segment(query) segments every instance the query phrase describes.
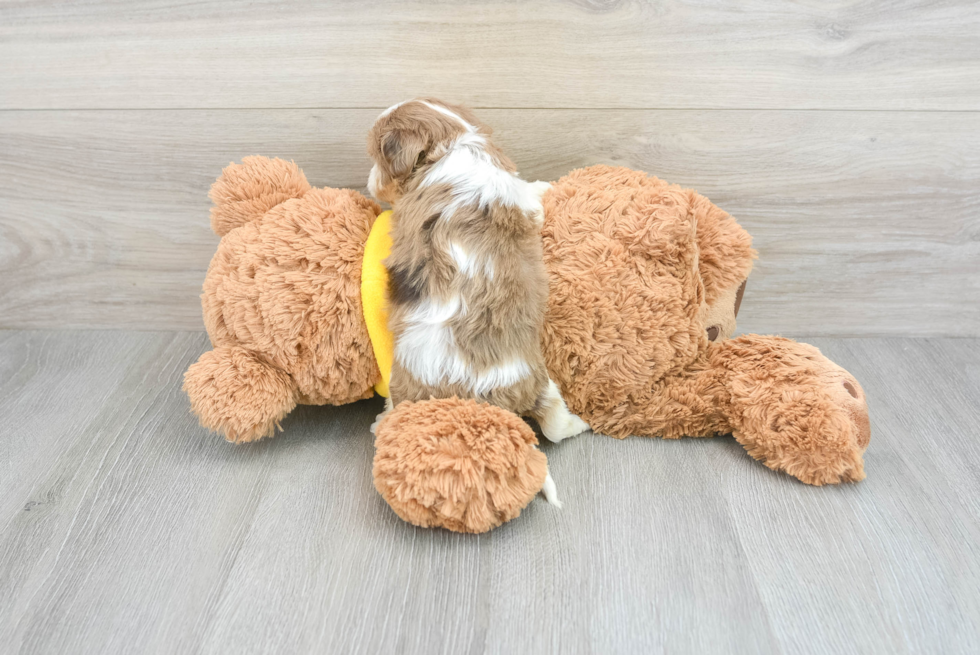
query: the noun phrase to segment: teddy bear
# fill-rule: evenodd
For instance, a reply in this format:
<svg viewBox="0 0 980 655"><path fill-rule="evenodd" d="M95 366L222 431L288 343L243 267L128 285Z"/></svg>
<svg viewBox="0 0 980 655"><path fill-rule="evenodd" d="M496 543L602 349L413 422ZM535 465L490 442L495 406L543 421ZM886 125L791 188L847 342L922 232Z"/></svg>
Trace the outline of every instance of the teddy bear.
<svg viewBox="0 0 980 655"><path fill-rule="evenodd" d="M543 250L549 277L549 302L541 340L548 369L570 408L598 433L621 439L631 435L670 438L732 434L754 459L812 485L861 481L871 432L865 393L855 378L812 346L776 336L734 335L739 308L755 256L749 235L732 217L698 193L624 167L594 166L573 171L553 184L544 195ZM201 298L205 325L213 347L186 371L184 388L202 425L239 444L271 436L296 404L341 405L383 393L391 358L390 336L385 339L383 297L388 212L353 189L312 188L294 162L249 156L227 167L211 188L211 226L222 239L207 272ZM376 423L374 474L376 488L398 516L416 525L477 534L516 517L543 487L548 466L532 428L519 416L474 399L445 398L399 403Z"/></svg>

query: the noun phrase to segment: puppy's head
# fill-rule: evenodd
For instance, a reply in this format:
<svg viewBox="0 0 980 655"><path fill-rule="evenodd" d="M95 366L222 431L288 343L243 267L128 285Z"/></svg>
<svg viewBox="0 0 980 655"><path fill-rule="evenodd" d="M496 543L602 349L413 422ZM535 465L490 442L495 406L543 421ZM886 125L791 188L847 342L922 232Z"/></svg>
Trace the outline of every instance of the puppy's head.
<svg viewBox="0 0 980 655"><path fill-rule="evenodd" d="M368 181L369 191L379 200L393 204L401 197L410 181L416 178L422 170L438 161L461 136L468 135L490 136L490 131L468 109L430 98L420 98L397 104L383 112L370 130L368 138L368 153L374 162Z"/></svg>

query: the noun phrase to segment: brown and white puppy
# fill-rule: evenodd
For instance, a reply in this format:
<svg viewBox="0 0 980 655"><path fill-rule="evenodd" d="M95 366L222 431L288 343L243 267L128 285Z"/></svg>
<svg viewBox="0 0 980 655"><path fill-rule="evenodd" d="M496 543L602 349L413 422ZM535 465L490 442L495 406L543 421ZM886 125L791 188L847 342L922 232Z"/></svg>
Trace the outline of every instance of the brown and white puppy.
<svg viewBox="0 0 980 655"><path fill-rule="evenodd" d="M549 379L539 342L547 302L548 280L543 261L540 231L543 214L540 196L551 186L543 182L528 183L519 177L512 162L490 141L491 132L468 109L433 99L417 99L395 105L382 113L369 133L368 151L375 163L367 185L375 198L393 204L391 254L385 262L390 278L388 294L389 322L396 345L390 388L392 402L456 396L484 400L513 412L535 417L545 437L556 442L589 429L585 422L569 412L555 384Z"/></svg>

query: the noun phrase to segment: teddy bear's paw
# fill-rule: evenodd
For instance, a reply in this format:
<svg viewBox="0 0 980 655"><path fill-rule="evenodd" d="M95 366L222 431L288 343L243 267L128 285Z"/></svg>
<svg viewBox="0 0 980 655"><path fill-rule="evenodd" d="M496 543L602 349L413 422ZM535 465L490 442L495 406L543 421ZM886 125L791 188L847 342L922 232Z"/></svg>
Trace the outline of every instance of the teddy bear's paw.
<svg viewBox="0 0 980 655"><path fill-rule="evenodd" d="M823 384L815 388L823 392L824 405L816 404L805 422L810 428L809 440L810 448L798 450L795 455L790 449L783 453L789 460L785 470L807 484L817 485L857 482L865 478L863 455L869 444L871 433L870 422L864 392L857 380L843 369L836 367L823 374Z"/></svg>
<svg viewBox="0 0 980 655"><path fill-rule="evenodd" d="M820 458L814 461L786 461L782 467L769 466L773 468L781 468L804 483L816 486L849 482L859 482L865 478L862 453L856 448L855 449L838 453Z"/></svg>
<svg viewBox="0 0 980 655"><path fill-rule="evenodd" d="M808 484L820 485L864 480L863 455L870 442L871 429L865 393L854 376L827 358L815 347L781 338L755 335L743 335L719 345L715 351L716 362L726 369L726 383L734 427L733 434L752 456L772 469L783 471Z"/></svg>
<svg viewBox="0 0 980 655"><path fill-rule="evenodd" d="M834 403L830 393L821 398L815 394L801 403L794 394L790 394L791 401L766 411L747 412L741 422L741 427L732 433L752 456L774 470L783 471L805 483L817 486L847 482L857 482L865 478L863 455L871 437L866 405L845 402L840 405Z"/></svg>

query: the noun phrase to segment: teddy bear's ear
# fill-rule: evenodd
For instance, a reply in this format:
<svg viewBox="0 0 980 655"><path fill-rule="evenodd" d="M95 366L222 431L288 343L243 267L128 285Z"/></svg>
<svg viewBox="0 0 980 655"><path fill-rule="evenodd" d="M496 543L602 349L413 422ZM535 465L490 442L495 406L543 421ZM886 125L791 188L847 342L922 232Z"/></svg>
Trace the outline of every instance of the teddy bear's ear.
<svg viewBox="0 0 980 655"><path fill-rule="evenodd" d="M699 255L698 266L704 284L706 304L712 305L723 296L731 295L742 284L748 278L758 254L752 248L752 240L747 231L738 224L734 218L699 194L691 192L691 211L696 220ZM741 290L736 297L741 298Z"/></svg>
<svg viewBox="0 0 980 655"><path fill-rule="evenodd" d="M214 204L211 210L211 227L216 234L223 236L241 225L259 218L273 207L291 198L300 198L311 188L301 169L294 163L275 158L252 156L243 159L241 164L230 163L211 187L209 196Z"/></svg>

